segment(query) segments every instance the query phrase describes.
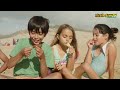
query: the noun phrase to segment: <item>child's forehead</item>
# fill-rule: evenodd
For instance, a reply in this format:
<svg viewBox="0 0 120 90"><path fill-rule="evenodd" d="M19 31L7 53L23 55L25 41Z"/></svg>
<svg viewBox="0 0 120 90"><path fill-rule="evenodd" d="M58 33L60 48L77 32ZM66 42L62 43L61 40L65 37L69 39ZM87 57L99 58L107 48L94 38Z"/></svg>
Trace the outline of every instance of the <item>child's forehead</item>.
<svg viewBox="0 0 120 90"><path fill-rule="evenodd" d="M73 32L70 30L65 30L61 32L61 35L64 35L73 36Z"/></svg>
<svg viewBox="0 0 120 90"><path fill-rule="evenodd" d="M32 32L36 32L37 34L37 32L42 33L42 30L40 28L39 30L33 29Z"/></svg>
<svg viewBox="0 0 120 90"><path fill-rule="evenodd" d="M63 29L61 33L73 33L72 30L71 30L67 28L66 28L64 29Z"/></svg>
<svg viewBox="0 0 120 90"><path fill-rule="evenodd" d="M100 33L99 29L95 28L97 29L93 29L93 33L96 34L100 34Z"/></svg>

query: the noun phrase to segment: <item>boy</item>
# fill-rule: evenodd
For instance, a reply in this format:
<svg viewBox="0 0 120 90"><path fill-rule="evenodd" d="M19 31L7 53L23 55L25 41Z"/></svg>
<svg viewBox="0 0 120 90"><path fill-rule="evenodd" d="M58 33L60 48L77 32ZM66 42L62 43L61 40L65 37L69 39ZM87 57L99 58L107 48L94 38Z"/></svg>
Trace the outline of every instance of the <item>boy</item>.
<svg viewBox="0 0 120 90"><path fill-rule="evenodd" d="M39 77L39 76L43 78L61 78L61 75L58 73L51 74L48 76L49 67L50 68L54 68L54 60L51 47L42 41L47 34L49 29L49 20L41 16L34 16L29 20L28 25L28 30L30 38L24 38L20 40L19 41L15 47L10 54L10 58L11 57L9 61L8 68L10 68L14 67L14 76L22 76L22 78L27 78L29 79Z"/></svg>

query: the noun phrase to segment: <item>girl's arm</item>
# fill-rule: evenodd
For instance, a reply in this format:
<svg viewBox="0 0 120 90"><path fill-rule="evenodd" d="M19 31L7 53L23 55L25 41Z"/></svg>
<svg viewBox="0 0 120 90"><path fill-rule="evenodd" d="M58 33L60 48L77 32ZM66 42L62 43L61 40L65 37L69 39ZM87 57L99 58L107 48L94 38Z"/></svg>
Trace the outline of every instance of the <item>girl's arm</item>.
<svg viewBox="0 0 120 90"><path fill-rule="evenodd" d="M109 75L109 79L113 79L114 77L114 70L115 60L117 55L117 51L115 46L112 42L110 45L109 43L108 52L108 65Z"/></svg>
<svg viewBox="0 0 120 90"><path fill-rule="evenodd" d="M87 44L88 46L88 50L85 57L84 62L90 64L91 64L92 58L92 48L94 44L93 40L89 40Z"/></svg>
<svg viewBox="0 0 120 90"><path fill-rule="evenodd" d="M67 69L72 72L74 68L75 60L75 50L74 53L69 56L68 57Z"/></svg>
<svg viewBox="0 0 120 90"><path fill-rule="evenodd" d="M92 58L92 52L91 54L92 49L88 49L87 53L84 60L85 63L91 64Z"/></svg>
<svg viewBox="0 0 120 90"><path fill-rule="evenodd" d="M1 73L7 69L8 60L9 60L7 56L0 50L0 59L5 63L1 66L0 70L0 74Z"/></svg>

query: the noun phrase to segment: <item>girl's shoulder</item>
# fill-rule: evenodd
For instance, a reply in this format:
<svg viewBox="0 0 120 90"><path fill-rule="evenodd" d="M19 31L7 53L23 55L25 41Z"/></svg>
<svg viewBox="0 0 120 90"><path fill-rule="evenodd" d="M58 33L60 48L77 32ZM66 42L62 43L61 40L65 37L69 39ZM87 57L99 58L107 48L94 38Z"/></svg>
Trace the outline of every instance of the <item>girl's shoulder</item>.
<svg viewBox="0 0 120 90"><path fill-rule="evenodd" d="M56 46L57 45L53 45L52 48L55 48Z"/></svg>
<svg viewBox="0 0 120 90"><path fill-rule="evenodd" d="M56 45L51 46L54 47L56 47Z"/></svg>
<svg viewBox="0 0 120 90"><path fill-rule="evenodd" d="M58 46L58 44L56 44L51 47L53 48L57 48Z"/></svg>
<svg viewBox="0 0 120 90"><path fill-rule="evenodd" d="M111 42L110 43L109 42L107 46L108 50L110 48L116 48L115 44L113 43L115 42Z"/></svg>
<svg viewBox="0 0 120 90"><path fill-rule="evenodd" d="M112 42L108 43L106 50L107 50L107 55L109 52L113 52L115 50L116 52L116 47L114 43L115 42Z"/></svg>
<svg viewBox="0 0 120 90"><path fill-rule="evenodd" d="M57 45L53 45L52 48L52 50L55 50L57 47Z"/></svg>

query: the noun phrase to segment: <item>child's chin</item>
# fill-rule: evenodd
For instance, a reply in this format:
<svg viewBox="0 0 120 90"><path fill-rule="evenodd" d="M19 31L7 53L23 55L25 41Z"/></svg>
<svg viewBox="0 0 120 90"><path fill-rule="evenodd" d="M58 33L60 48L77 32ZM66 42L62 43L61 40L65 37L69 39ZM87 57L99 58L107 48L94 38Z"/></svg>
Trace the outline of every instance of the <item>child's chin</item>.
<svg viewBox="0 0 120 90"><path fill-rule="evenodd" d="M94 45L98 46L100 45L96 43Z"/></svg>
<svg viewBox="0 0 120 90"><path fill-rule="evenodd" d="M33 42L34 46L35 45L41 44L38 42Z"/></svg>

